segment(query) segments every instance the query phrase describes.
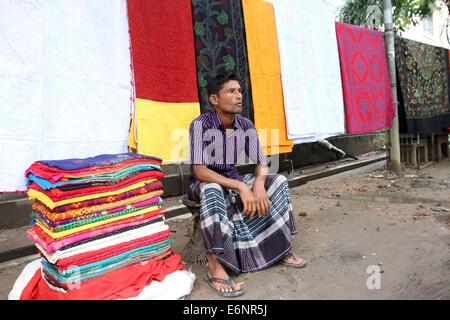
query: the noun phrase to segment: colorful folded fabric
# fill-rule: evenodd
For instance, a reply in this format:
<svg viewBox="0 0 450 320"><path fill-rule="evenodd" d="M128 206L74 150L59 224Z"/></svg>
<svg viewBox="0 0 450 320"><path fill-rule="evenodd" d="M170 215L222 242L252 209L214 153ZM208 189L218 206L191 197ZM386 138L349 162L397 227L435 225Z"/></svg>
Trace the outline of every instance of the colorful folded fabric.
<svg viewBox="0 0 450 320"><path fill-rule="evenodd" d="M43 230L40 226L36 224L27 231L29 238L39 244L46 248L47 252L50 252L49 249L60 248L66 248L109 236L116 233L120 233L160 221L162 221L162 214L158 211L151 213L154 214L154 219L149 219L149 221L145 223L133 222L125 224L119 221L108 225L89 229L85 231L69 235L59 238L54 238Z"/></svg>
<svg viewBox="0 0 450 320"><path fill-rule="evenodd" d="M103 261L109 258L120 255L120 254L129 252L132 250L156 243L158 243L154 241L164 241L168 240L168 236L163 238L161 237L158 239L152 238L151 241L141 241L131 245L123 246L123 244L120 248L110 251L110 248L105 248L102 253L95 255L91 255L83 259L77 259L75 263L61 263L59 259L55 265L59 270L63 271L73 267L74 265L79 266L83 266L95 263L101 261Z"/></svg>
<svg viewBox="0 0 450 320"><path fill-rule="evenodd" d="M114 210L118 208L122 208L128 206L144 201L150 201L149 204L157 203L163 200L159 197L163 194L163 190L157 190L139 196L135 196L124 200L104 204L82 208L77 210L70 210L65 212L55 213L50 212L46 206L38 201L37 201L32 205L32 209L41 213L50 221L56 224L73 221L78 219L82 219L86 216L92 216L105 214L106 212L111 213L110 210Z"/></svg>
<svg viewBox="0 0 450 320"><path fill-rule="evenodd" d="M139 224L102 234L93 236L87 235L87 237L83 239L74 241L74 237L62 240L51 244L45 247L46 244L41 245L41 242L36 241L36 246L49 262L54 263L60 259L69 257L99 249L106 248L110 246L137 239L146 236L157 234L157 233L169 230L168 226L160 219L156 219L139 225Z"/></svg>
<svg viewBox="0 0 450 320"><path fill-rule="evenodd" d="M88 200L117 195L121 194L125 192L139 188L156 181L156 179L147 180L133 184L129 186L113 191L106 192L81 196L72 198L68 198L63 200L54 201L45 194L39 191L30 188L27 192L28 197L31 199L36 199L43 203L50 209L60 206L73 203L80 202Z"/></svg>
<svg viewBox="0 0 450 320"><path fill-rule="evenodd" d="M115 209L102 213L87 216L79 217L71 221L63 221L58 223L54 223L50 221L41 213L37 211L32 211L32 217L36 218L39 222L43 224L45 227L54 232L58 232L70 229L100 221L106 220L124 215L155 206L161 207L162 201L163 200L150 203L142 203L136 206L129 206L118 211Z"/></svg>
<svg viewBox="0 0 450 320"><path fill-rule="evenodd" d="M110 174L92 175L87 177L63 180L57 181L59 182L52 183L45 179L39 177L33 174L30 174L27 179L27 185L33 181L37 183L41 188L46 190L57 187L70 186L73 188L82 186L86 183L103 183L106 185L115 184L121 181L130 177L138 172L154 170L162 171L160 165L148 164L143 164L139 165L134 165L121 170L116 172L108 173Z"/></svg>
<svg viewBox="0 0 450 320"><path fill-rule="evenodd" d="M95 272L91 272L90 274L82 276L77 275L66 279L68 280L64 282L64 278L58 278L54 273L49 272L47 268L43 267L42 272L44 280L50 280L52 284L58 288L65 290L71 290L78 283L81 287L86 281L95 279L106 274L115 270L119 270L136 264L140 264L146 261L154 259L160 260L169 257L174 254L170 251L168 251L161 255L154 256L150 255L147 256L137 257L121 265L116 266L116 268L112 268L107 272L100 270ZM45 262L42 263L45 264Z"/></svg>
<svg viewBox="0 0 450 320"><path fill-rule="evenodd" d="M139 208L148 206L153 205L157 205L161 206L163 204L163 200L159 197L155 197L150 199L124 206L118 207L111 209L107 210L84 215L65 220L55 221L51 220L45 213L43 213L39 210L33 210L32 215L46 224L49 228L54 228L68 224L76 223L90 219L94 219L98 217L104 217L108 216L112 214L119 213L119 215L125 211L135 208Z"/></svg>
<svg viewBox="0 0 450 320"><path fill-rule="evenodd" d="M351 134L356 134L372 132L390 127L394 113L394 107L384 43L383 32L343 23L336 22L336 31L339 53L346 120L346 133Z"/></svg>
<svg viewBox="0 0 450 320"><path fill-rule="evenodd" d="M64 282L74 275L84 277L88 277L108 270L112 268L119 268L125 265L144 259L149 256L153 257L164 253L170 250L173 242L169 239L152 244L135 248L111 257L87 264L79 266L77 265L73 265L66 269L61 269L45 261L43 263L44 268L45 268L54 275Z"/></svg>
<svg viewBox="0 0 450 320"><path fill-rule="evenodd" d="M163 201L161 197L163 193L161 180L164 176L160 166L160 158L136 156L129 154L122 155L103 155L87 159L74 159L55 161L41 161L32 165L27 173L28 181L28 196L36 201L32 206L32 226L27 232L29 237L35 244L42 258L42 279L49 289L60 292L69 292L74 289L73 284L79 285L93 281L100 286L105 276L117 270L127 268L134 265L142 265L148 261L162 260L168 258L173 254L169 228L164 219ZM81 176L75 178L68 177L68 170L82 170L74 174ZM138 164L134 161L147 161ZM127 166L123 166L123 162L127 162Z"/></svg>
<svg viewBox="0 0 450 320"><path fill-rule="evenodd" d="M71 265L82 265L86 264L90 262L98 261L102 259L106 258L125 252L131 248L137 248L137 247L152 243L156 243L160 241L168 239L170 235L170 230L166 230L158 233L146 236L136 239L109 246L108 247L89 251L85 253L78 253L77 255L60 258L56 261L50 261L48 262L53 263L63 270L64 269Z"/></svg>
<svg viewBox="0 0 450 320"><path fill-rule="evenodd" d="M153 216L156 214L161 214L162 210L158 206L154 206L149 208L138 210L138 211L126 214L125 215L112 218L105 221L94 222L89 225L85 225L67 230L58 232L55 232L48 228L39 221L36 222L36 225L42 229L47 234L54 239L58 239L67 236L71 235L75 235L87 230L94 231L107 227L114 226L122 224L124 225L127 223L136 221L136 219L141 220L147 217L145 214L148 213Z"/></svg>
<svg viewBox="0 0 450 320"><path fill-rule="evenodd" d="M97 300L124 299L138 295L142 290L154 280L159 281L163 281L166 276L178 270L184 270L186 269L181 262L182 257L178 254L174 254L162 261L157 258L145 261L141 263L117 270L112 271L102 276L101 281L95 279L83 282L82 286L73 285L71 291L67 292L59 292L51 289L44 280L40 271L36 272L32 278L27 284L23 290L20 299L25 300Z"/></svg>
<svg viewBox="0 0 450 320"><path fill-rule="evenodd" d="M150 156L134 153L124 153L120 154L106 154L98 155L93 157L85 158L77 158L61 160L42 160L35 162L46 166L64 171L77 170L89 168L89 170L95 169L95 167L99 167L110 166L114 165L128 161L138 159L143 159L148 162L161 163L161 159L156 157Z"/></svg>
<svg viewBox="0 0 450 320"><path fill-rule="evenodd" d="M62 170L57 168L49 167L47 165L37 162L36 162L25 171L25 176L32 174L32 173L39 177L47 179L53 183L61 180L73 178L82 178L91 176L94 174L106 174L116 172L120 169L126 168L130 166L142 164L156 164L158 165L162 163L156 160L148 159L137 159L133 160L129 160L118 164L113 164L105 166L79 169L75 170Z"/></svg>
<svg viewBox="0 0 450 320"><path fill-rule="evenodd" d="M63 191L59 188L53 188L49 190L43 190L40 186L33 182L28 185L28 188L34 190L41 192L54 201L64 200L75 197L81 195L87 196L93 194L116 191L116 190L121 189L139 182L146 181L152 179L160 180L164 178L165 174L159 171L145 171L131 177L126 180L110 186L105 186L83 187L81 193L79 189Z"/></svg>

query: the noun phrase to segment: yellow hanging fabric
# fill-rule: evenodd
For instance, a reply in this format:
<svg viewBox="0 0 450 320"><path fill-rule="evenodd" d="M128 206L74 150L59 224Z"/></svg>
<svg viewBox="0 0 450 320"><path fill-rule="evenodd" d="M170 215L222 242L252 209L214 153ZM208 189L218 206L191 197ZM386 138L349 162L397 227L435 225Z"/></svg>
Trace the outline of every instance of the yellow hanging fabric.
<svg viewBox="0 0 450 320"><path fill-rule="evenodd" d="M268 155L291 152L294 143L287 138L286 120L284 108L279 54L274 10L272 4L261 0L242 0L243 6L246 36L249 66L252 89L252 95L254 111L255 126L257 130L265 153Z"/></svg>

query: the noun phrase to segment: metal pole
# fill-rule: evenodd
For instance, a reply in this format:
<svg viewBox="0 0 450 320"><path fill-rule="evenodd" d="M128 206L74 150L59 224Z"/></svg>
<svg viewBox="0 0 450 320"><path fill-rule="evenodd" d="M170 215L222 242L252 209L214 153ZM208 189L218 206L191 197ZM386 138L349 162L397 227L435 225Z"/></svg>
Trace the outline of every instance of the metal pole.
<svg viewBox="0 0 450 320"><path fill-rule="evenodd" d="M391 0L383 0L384 16L385 34L384 32L386 47L386 51L391 87L394 103L395 116L393 119L392 126L390 129L390 137L391 143L390 152L389 169L394 172L397 176L401 176L400 140L397 104L398 104L397 92L395 58L395 48L392 13L392 4Z"/></svg>

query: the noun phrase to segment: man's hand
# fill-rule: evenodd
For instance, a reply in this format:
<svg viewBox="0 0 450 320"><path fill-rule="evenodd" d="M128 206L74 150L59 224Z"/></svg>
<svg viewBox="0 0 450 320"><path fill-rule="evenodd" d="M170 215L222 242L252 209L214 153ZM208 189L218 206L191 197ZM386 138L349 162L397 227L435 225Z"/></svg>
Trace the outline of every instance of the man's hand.
<svg viewBox="0 0 450 320"><path fill-rule="evenodd" d="M264 185L266 181L262 180L256 179L254 183L252 188L253 194L256 199L256 206L257 212L259 217L263 217L266 216L270 209L271 205Z"/></svg>
<svg viewBox="0 0 450 320"><path fill-rule="evenodd" d="M257 202L256 198L251 190L249 189L245 183L242 183L238 191L243 204L243 210L242 214L251 218L256 214L257 210Z"/></svg>

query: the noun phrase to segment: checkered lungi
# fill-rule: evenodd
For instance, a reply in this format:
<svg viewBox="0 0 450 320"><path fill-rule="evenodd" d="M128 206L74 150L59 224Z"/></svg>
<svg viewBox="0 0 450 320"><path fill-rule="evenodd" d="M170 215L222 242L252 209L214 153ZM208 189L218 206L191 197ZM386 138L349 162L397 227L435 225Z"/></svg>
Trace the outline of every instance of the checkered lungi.
<svg viewBox="0 0 450 320"><path fill-rule="evenodd" d="M236 273L256 271L263 269L275 263L284 257L292 248L292 237L297 231L289 192L287 179L281 175L269 175L266 180L265 187L271 204L271 208L266 216L261 218L257 216L250 219L242 214L237 204L239 195L235 190L222 188L219 184L194 182L189 187L189 195L192 200L201 202L200 221L204 241L207 252L217 254L219 261ZM246 174L243 181L251 188L255 179L253 174Z"/></svg>

